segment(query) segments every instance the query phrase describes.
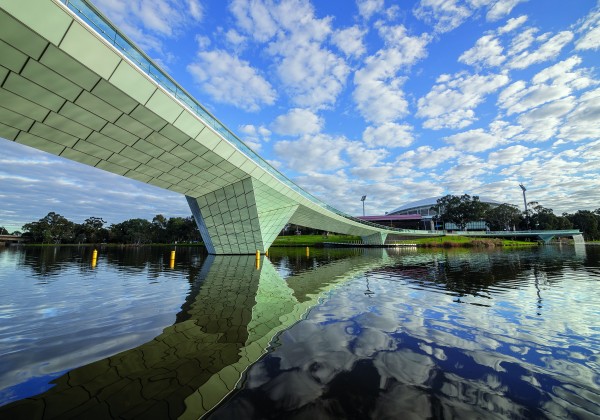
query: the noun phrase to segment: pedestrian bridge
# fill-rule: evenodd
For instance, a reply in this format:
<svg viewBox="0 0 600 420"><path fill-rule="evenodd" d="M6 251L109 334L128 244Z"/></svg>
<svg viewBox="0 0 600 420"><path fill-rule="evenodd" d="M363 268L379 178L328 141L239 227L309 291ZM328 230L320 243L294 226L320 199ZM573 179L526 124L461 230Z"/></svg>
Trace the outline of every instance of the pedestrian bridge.
<svg viewBox="0 0 600 420"><path fill-rule="evenodd" d="M383 244L388 234L401 234L405 236L435 236L441 233L388 228L352 217L322 202L293 183L249 148L151 60L86 0L0 0L0 137L104 170L185 195L210 254L246 254L266 251L287 222L322 230L361 236L366 244Z"/></svg>

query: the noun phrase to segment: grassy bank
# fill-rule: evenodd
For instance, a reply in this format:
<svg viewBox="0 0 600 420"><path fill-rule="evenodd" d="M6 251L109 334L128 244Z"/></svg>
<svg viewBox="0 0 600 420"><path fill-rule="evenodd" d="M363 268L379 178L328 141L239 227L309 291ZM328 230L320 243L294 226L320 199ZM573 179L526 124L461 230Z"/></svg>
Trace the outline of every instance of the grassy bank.
<svg viewBox="0 0 600 420"><path fill-rule="evenodd" d="M501 247L532 246L538 246L537 242L518 241L505 239L489 238L478 238L458 236L450 237L412 238L405 240L393 242L400 243L415 244L420 247L440 247L444 248L465 247L465 248L472 247L484 248ZM289 236L280 236L273 242L272 247L315 246L322 246L324 242L333 242L344 243L361 241L360 236L340 235L331 235L327 236L319 235L291 235Z"/></svg>
<svg viewBox="0 0 600 420"><path fill-rule="evenodd" d="M271 246L273 247L298 246L314 246L321 245L325 242L342 242L344 243L360 241L362 239L358 236L329 234L328 236L320 235L301 235L279 236L277 237Z"/></svg>
<svg viewBox="0 0 600 420"><path fill-rule="evenodd" d="M420 247L439 247L443 248L464 247L475 247L482 248L505 247L530 246L537 246L538 242L520 241L496 238L479 238L459 236L443 237L417 238L413 238L401 241L394 241L398 243L406 243L415 244Z"/></svg>

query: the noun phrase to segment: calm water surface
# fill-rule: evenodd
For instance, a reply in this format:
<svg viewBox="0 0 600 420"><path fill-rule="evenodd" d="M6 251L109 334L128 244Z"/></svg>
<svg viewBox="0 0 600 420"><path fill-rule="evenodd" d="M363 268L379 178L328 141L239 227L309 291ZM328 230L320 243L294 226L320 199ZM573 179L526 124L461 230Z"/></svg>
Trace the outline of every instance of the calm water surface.
<svg viewBox="0 0 600 420"><path fill-rule="evenodd" d="M177 248L175 265L169 262L170 248L101 248L96 266L91 265L91 249L73 247L0 249L0 418L197 418L203 415L211 419L350 418L598 418L600 411L600 246L550 246L532 250L450 251L359 249L331 250L276 249L256 267L254 256L224 257L206 256L200 248Z"/></svg>

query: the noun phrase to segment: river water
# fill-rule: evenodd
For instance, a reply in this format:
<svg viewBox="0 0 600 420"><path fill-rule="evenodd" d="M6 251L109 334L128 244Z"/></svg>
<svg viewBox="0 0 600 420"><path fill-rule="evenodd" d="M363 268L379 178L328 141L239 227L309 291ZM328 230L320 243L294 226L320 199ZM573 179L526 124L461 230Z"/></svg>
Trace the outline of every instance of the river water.
<svg viewBox="0 0 600 420"><path fill-rule="evenodd" d="M600 247L581 245L508 250L326 249L274 249L257 264L254 256L207 256L201 248L177 247L174 262L169 247L101 248L95 261L89 247L0 248L0 418L176 418L245 419L528 418L597 418L600 414Z"/></svg>

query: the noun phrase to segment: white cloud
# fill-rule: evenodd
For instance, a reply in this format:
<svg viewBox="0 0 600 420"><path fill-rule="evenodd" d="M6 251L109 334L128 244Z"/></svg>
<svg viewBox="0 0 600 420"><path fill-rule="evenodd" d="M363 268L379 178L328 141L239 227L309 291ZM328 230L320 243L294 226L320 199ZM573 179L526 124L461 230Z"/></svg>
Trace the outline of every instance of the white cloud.
<svg viewBox="0 0 600 420"><path fill-rule="evenodd" d="M230 11L235 17L239 26L247 33L252 35L257 40L263 42L270 40L278 32L278 26L270 11L268 6L262 1L233 0L230 4Z"/></svg>
<svg viewBox="0 0 600 420"><path fill-rule="evenodd" d="M435 31L439 33L449 32L462 24L473 13L471 9L465 5L461 5L459 1L455 0L421 0L417 6L413 10L416 17L434 26Z"/></svg>
<svg viewBox="0 0 600 420"><path fill-rule="evenodd" d="M527 49L535 42L536 38L536 34L540 30L536 28L528 28L518 33L512 40L510 49L508 51L508 55L513 56L517 54L522 52Z"/></svg>
<svg viewBox="0 0 600 420"><path fill-rule="evenodd" d="M363 38L367 31L362 30L357 26L353 26L348 28L334 32L332 36L332 42L348 57L360 57L366 52L366 48L363 42Z"/></svg>
<svg viewBox="0 0 600 420"><path fill-rule="evenodd" d="M152 50L164 56L168 55L163 50L162 39L182 35L183 31L203 19L203 9L201 3L197 0L156 0L151 2L138 0L134 1L122 2L111 0L98 0L93 3L101 10L123 31L145 50Z"/></svg>
<svg viewBox="0 0 600 420"><path fill-rule="evenodd" d="M219 102L230 104L248 111L256 111L264 104L269 105L273 104L276 98L276 93L269 83L247 62L220 50L213 51L202 51L198 53L196 61L188 66L187 68L201 88Z"/></svg>
<svg viewBox="0 0 600 420"><path fill-rule="evenodd" d="M363 18L367 20L373 15L377 13L381 12L384 6L384 0L356 0L357 5L358 7L359 13Z"/></svg>
<svg viewBox="0 0 600 420"><path fill-rule="evenodd" d="M459 152L452 147L444 147L435 149L430 146L422 146L406 152L399 156L396 161L396 165L416 165L418 168L423 169L435 168L442 163L459 156Z"/></svg>
<svg viewBox="0 0 600 420"><path fill-rule="evenodd" d="M575 101L573 97L567 97L560 100L554 101L534 109L526 113L520 115L517 120L519 124L526 130L518 136L519 139L537 142L548 140L556 134L562 122L562 118L575 107Z"/></svg>
<svg viewBox="0 0 600 420"><path fill-rule="evenodd" d="M486 174L490 169L488 163L472 155L463 155L458 159L458 163L440 175L441 182L447 191L458 192L465 192L479 189L483 185L482 176Z"/></svg>
<svg viewBox="0 0 600 420"><path fill-rule="evenodd" d="M345 151L346 155L351 159L354 167L363 168L370 168L380 164L390 154L385 148L371 149L365 148L360 142L349 142Z"/></svg>
<svg viewBox="0 0 600 420"><path fill-rule="evenodd" d="M522 162L526 157L540 149L530 148L520 145L515 145L509 147L492 152L488 156L488 162L492 165L510 165Z"/></svg>
<svg viewBox="0 0 600 420"><path fill-rule="evenodd" d="M524 112L531 109L550 102L564 98L571 95L576 91L594 84L594 81L587 77L588 69L575 69L581 62L581 58L574 56L546 68L537 73L532 79L532 84L528 87L526 83L522 81L518 81L512 84L499 94L498 101L499 108L506 109L507 115Z"/></svg>
<svg viewBox="0 0 600 420"><path fill-rule="evenodd" d="M478 9L487 8L486 19L489 21L496 21L510 14L514 7L525 0L468 0L464 1L458 0L421 0L413 10L414 15L425 22L434 26L435 32L440 33L448 32L458 27L474 14Z"/></svg>
<svg viewBox="0 0 600 420"><path fill-rule="evenodd" d="M552 37L531 51L524 51L514 56L508 64L509 67L515 69L523 69L533 64L549 60L557 57L560 52L573 38L573 33L569 31L562 31ZM545 40L544 35L536 39L540 41Z"/></svg>
<svg viewBox="0 0 600 420"><path fill-rule="evenodd" d="M561 127L559 135L560 138L567 141L580 141L586 139L596 139L600 138L600 88L584 93L580 98L574 110L567 116L565 124Z"/></svg>
<svg viewBox="0 0 600 420"><path fill-rule="evenodd" d="M400 124L388 122L376 127L368 126L363 133L363 141L370 146L383 146L387 148L406 147L413 143L414 138L412 132L413 128L409 125L405 124Z"/></svg>
<svg viewBox="0 0 600 420"><path fill-rule="evenodd" d="M278 64L277 73L294 103L300 106L319 108L334 104L345 83L349 70L344 60L326 49L320 48L318 44L312 43L294 51L289 51Z"/></svg>
<svg viewBox="0 0 600 420"><path fill-rule="evenodd" d="M493 134L485 132L482 128L471 130L445 137L443 140L448 143L454 146L455 149L461 152L468 153L476 153L491 149L504 143L503 139Z"/></svg>
<svg viewBox="0 0 600 420"><path fill-rule="evenodd" d="M596 49L600 48L600 6L595 7L587 17L581 21L577 33L582 34L575 43L575 49L578 50Z"/></svg>
<svg viewBox="0 0 600 420"><path fill-rule="evenodd" d="M503 48L500 44L499 40L492 34L488 34L478 39L474 47L466 51L459 57L459 61L469 65L490 66L500 66L506 59L503 53Z"/></svg>
<svg viewBox="0 0 600 420"><path fill-rule="evenodd" d="M512 10L515 6L527 0L498 0L493 3L488 11L486 17L488 21L495 21L500 19L508 15Z"/></svg>
<svg viewBox="0 0 600 420"><path fill-rule="evenodd" d="M340 137L334 137L321 134L317 135L306 135L297 140L291 141L286 140L277 142L273 147L276 154L285 164L289 168L301 173L307 173L313 171L329 171L339 169L346 166L347 162L343 159L342 154L348 145L348 141L344 138Z"/></svg>
<svg viewBox="0 0 600 420"><path fill-rule="evenodd" d="M243 135L243 141L250 147L255 151L259 151L262 147L262 143L270 141L271 131L263 126L257 126L250 124L246 124L248 125L243 125L238 128Z"/></svg>
<svg viewBox="0 0 600 420"><path fill-rule="evenodd" d="M260 43L269 42L265 52L274 58L275 70L285 90L295 105L319 109L332 106L343 89L349 70L344 60L326 48L324 44L331 33L331 17L317 18L312 4L306 0L284 0L278 3L262 0L236 0L231 3L230 10L235 17L240 29L252 39Z"/></svg>
<svg viewBox="0 0 600 420"><path fill-rule="evenodd" d="M498 33L503 34L510 32L516 29L524 24L528 19L527 15L523 15L516 18L512 18L508 20L506 24L502 27L498 29Z"/></svg>
<svg viewBox="0 0 600 420"><path fill-rule="evenodd" d="M225 40L230 44L234 46L238 46L243 45L246 41L246 37L237 32L235 29L230 29L226 31L225 36Z"/></svg>
<svg viewBox="0 0 600 420"><path fill-rule="evenodd" d="M425 119L424 127L433 129L450 128L464 128L476 120L474 111L477 106L482 103L486 96L509 82L508 76L502 74L482 76L477 74L472 75L462 72L454 75L442 75L437 79L436 84L428 94L418 100L418 107L417 116Z"/></svg>
<svg viewBox="0 0 600 420"><path fill-rule="evenodd" d="M296 108L293 108L286 114L278 116L274 121L271 127L276 133L284 135L294 136L306 134L314 134L320 131L323 125L323 119L309 110Z"/></svg>
<svg viewBox="0 0 600 420"><path fill-rule="evenodd" d="M401 87L405 79L398 75L401 69L408 67L427 55L426 46L430 38L426 35L412 37L408 35L405 27L401 25L389 27L379 23L378 28L380 35L386 42L386 48L379 50L376 54L366 58L364 67L355 72L354 80L355 86L353 97L360 112L367 121L378 123L391 122L407 114L408 105Z"/></svg>

